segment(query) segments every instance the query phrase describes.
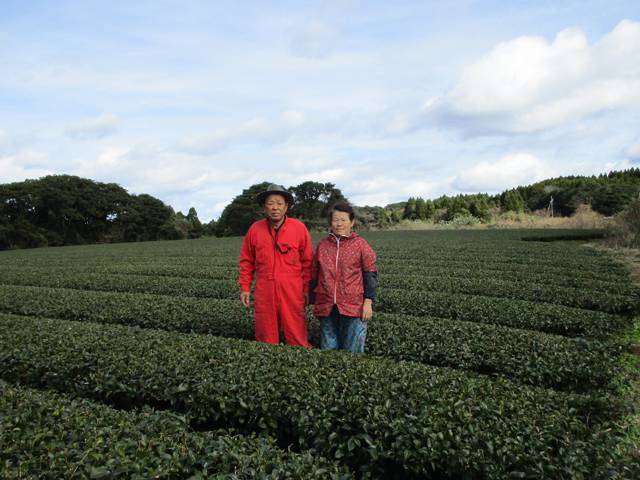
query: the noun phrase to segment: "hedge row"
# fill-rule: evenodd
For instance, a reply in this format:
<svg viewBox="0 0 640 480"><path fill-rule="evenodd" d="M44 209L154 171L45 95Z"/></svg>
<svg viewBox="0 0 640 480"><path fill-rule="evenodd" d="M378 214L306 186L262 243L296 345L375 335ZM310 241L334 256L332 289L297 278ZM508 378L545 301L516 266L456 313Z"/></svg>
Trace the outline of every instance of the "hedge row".
<svg viewBox="0 0 640 480"><path fill-rule="evenodd" d="M77 288L84 288L77 280L66 280L66 276L100 278L115 275L122 279L122 284L131 284L131 279L126 279L123 275L129 275L137 280L131 286L139 291L143 291L181 295L198 296L223 297L215 293L217 282L209 287L205 280L214 281L221 280L228 285L235 284L238 268L197 266L139 265L116 265L96 267L86 266L75 268L24 267L4 270L1 282L8 284L18 284L70 286ZM502 283L501 288L511 290L517 286L522 287L521 296L532 298L537 295L530 290L551 290L554 297L564 296L557 302L571 303L568 290L580 290L576 296L589 298L604 297L600 303L606 303L608 299L620 299L622 303L637 303L640 289L631 285L627 278L622 281L612 282L594 279L582 279L567 272L567 275L555 275L548 273L536 273L529 271L503 271L487 268L421 266L409 265L394 270L380 265L380 275L390 278L391 283L381 282L391 287L398 278L407 277L407 283L413 278L421 277L433 279L437 277L443 278L441 283L454 283L461 279L468 281ZM587 303L587 300L576 300L575 303ZM27 278L31 280L13 280L17 278ZM88 284L87 288L91 288L91 281L87 280ZM135 287L136 282L141 286ZM146 281L143 277L150 277Z"/></svg>
<svg viewBox="0 0 640 480"><path fill-rule="evenodd" d="M239 299L202 299L161 295L114 292L86 291L80 290L0 285L0 311L8 313L104 323L112 323L185 332L207 333L226 337L253 338L253 320L249 311L239 303Z"/></svg>
<svg viewBox="0 0 640 480"><path fill-rule="evenodd" d="M418 271L416 275L476 278L491 278L500 277L504 279L512 279L523 282L553 284L563 287L577 288L597 292L605 292L617 295L637 295L638 289L631 286L627 277L614 282L591 278L585 279L566 271L559 275L548 272L533 272L529 269L518 271L499 270L485 265L480 268L426 265L417 267L412 265L395 269L390 269L380 265L380 273L403 275ZM98 273L109 274L122 274L151 276L214 279L224 279L237 278L239 268L219 267L170 265L112 265L91 270ZM74 271L84 271L74 267ZM42 269L32 269L32 271L42 271Z"/></svg>
<svg viewBox="0 0 640 480"><path fill-rule="evenodd" d="M461 293L509 298L552 303L613 313L632 314L640 308L640 296L637 290L628 296L540 284L507 281L490 277L480 279L407 275L397 274L382 274L381 283L386 287L407 289ZM161 294L166 295L212 298L237 298L238 285L233 277L219 280L196 278L94 273L90 272L48 271L43 268L21 271L4 271L0 283L10 285L36 286L90 290Z"/></svg>
<svg viewBox="0 0 640 480"><path fill-rule="evenodd" d="M181 265L215 267L230 267L237 266L238 254L223 256L191 257L169 256L146 256L142 255L127 257L108 257L92 256L90 252L83 253L75 256L56 256L52 255L40 257L36 256L11 257L7 256L0 260L0 265L7 266L36 266L53 268L58 267L81 267L85 265L93 267L108 267L114 265L165 266L176 266Z"/></svg>
<svg viewBox="0 0 640 480"><path fill-rule="evenodd" d="M566 262L597 264L606 266L612 263L610 257L594 249L581 248L575 245L561 244L535 244L520 242L501 242L497 241L489 242L483 241L472 245L456 244L454 240L450 240L434 243L425 242L414 244L394 239L392 243L376 246L376 251L385 257L395 257L399 258L414 257L420 255L432 258L457 258L461 257L482 258L517 257L527 261L542 260L559 257Z"/></svg>
<svg viewBox="0 0 640 480"><path fill-rule="evenodd" d="M544 258L534 257L528 258L517 253L511 254L498 250L491 255L479 253L475 254L461 254L443 253L439 255L432 252L425 252L408 255L402 251L395 254L379 254L380 260L390 264L397 264L408 261L417 261L422 264L427 265L471 263L513 268L520 269L528 268L537 269L547 269L573 271L584 274L596 272L604 275L621 276L627 275L627 271L622 265L609 260L605 262L594 261L590 258L576 258L571 260L562 252Z"/></svg>
<svg viewBox="0 0 640 480"><path fill-rule="evenodd" d="M398 274L381 274L380 283L386 287L426 291L452 292L495 297L511 298L537 302L551 303L585 309L595 310L626 315L632 315L640 310L640 291L637 290L630 295L618 295L607 292L573 288L550 284L538 284L531 282L521 282L493 277L475 278L444 277L408 275Z"/></svg>
<svg viewBox="0 0 640 480"><path fill-rule="evenodd" d="M379 311L420 316L432 316L534 330L566 336L606 337L629 326L631 319L602 312L593 311L546 303L540 303L508 298L502 298L443 292L406 290L387 288L380 288L378 296L377 307Z"/></svg>
<svg viewBox="0 0 640 480"><path fill-rule="evenodd" d="M475 268L469 267L426 266L422 267L411 266L403 270L380 269L380 274L433 277L464 278L479 280L500 278L505 281L512 281L521 283L527 283L556 285L560 288L574 288L591 292L609 293L615 295L629 296L638 295L639 288L630 284L628 277L620 281L613 282L596 279L586 279L575 276L568 272L561 274L544 273L528 271L508 271L496 269L487 266Z"/></svg>
<svg viewBox="0 0 640 480"><path fill-rule="evenodd" d="M396 266L389 268L383 264L378 265L380 272L400 275L433 276L480 278L491 278L500 277L504 279L513 279L525 282L553 284L562 287L578 288L590 291L604 292L616 295L638 295L638 289L631 286L627 277L618 278L614 281L609 281L598 278L586 278L575 275L570 271L564 271L560 274L554 274L550 272L534 272L529 269L521 270L499 270L486 265L477 267L443 265L416 265L406 261L404 266ZM237 265L230 267L217 267L181 265L114 265L91 269L97 273L108 274L123 274L143 276L175 277L209 279L237 279L238 271ZM75 272L83 269L74 269Z"/></svg>
<svg viewBox="0 0 640 480"><path fill-rule="evenodd" d="M543 236L537 235L527 236L523 236L522 239L524 241L547 242L568 241L586 241L605 238L606 236L605 232L587 232L585 233L580 233L566 234Z"/></svg>
<svg viewBox="0 0 640 480"><path fill-rule="evenodd" d="M586 392L608 388L619 369L617 365L619 356L626 348L620 344L577 338L572 338L493 325L425 317L413 317L389 314L378 314L369 324L366 348L366 354L401 360L414 361L431 365L470 370L483 374L502 375L521 383L549 387L565 391Z"/></svg>
<svg viewBox="0 0 640 480"><path fill-rule="evenodd" d="M569 338L533 331L519 330L502 326L437 318L417 317L379 313L371 323L367 344L367 354L401 360L410 360L434 365L473 370L480 373L503 375L519 382L568 390L585 391L606 386L615 372L614 363L623 346L591 340ZM113 323L184 332L206 333L230 338L253 339L253 323L250 313L235 300L202 300L172 297L25 287L0 286L0 310L24 315L57 317L61 319ZM310 335L314 344L318 346L319 323L311 318Z"/></svg>
<svg viewBox="0 0 640 480"><path fill-rule="evenodd" d="M506 245L498 242L485 244L471 248L457 248L454 244L444 243L437 246L425 244L419 247L412 247L397 241L392 248L380 249L380 255L386 258L394 258L398 259L422 257L428 260L433 260L441 258L447 260L454 260L462 258L468 258L474 261L485 260L490 262L524 264L558 265L580 269L586 269L597 268L605 270L625 271L625 267L621 264L613 261L609 256L572 245L563 245L558 248L531 248L532 244L522 243L516 248L510 248Z"/></svg>
<svg viewBox="0 0 640 480"><path fill-rule="evenodd" d="M546 264L541 263L519 264L511 261L497 262L484 259L474 259L462 257L451 259L436 258L432 259L420 258L405 258L393 260L379 257L378 267L382 270L410 273L410 272L419 273L434 267L467 268L479 269L488 268L509 272L526 272L573 276L587 280L602 280L615 283L624 282L628 277L628 271L613 271L609 269L598 269L590 267L582 269L577 269L552 263Z"/></svg>
<svg viewBox="0 0 640 480"><path fill-rule="evenodd" d="M225 267L215 266L211 267L204 265L170 265L159 263L153 264L115 264L96 267L88 266L73 267L73 272L93 272L107 275L110 274L115 274L143 276L174 277L188 278L209 279L213 280L237 278L238 274L238 266L230 267ZM41 271L43 267L30 267L22 271ZM69 271L69 268L58 268L57 271ZM46 267L50 271L56 271L54 269Z"/></svg>
<svg viewBox="0 0 640 480"><path fill-rule="evenodd" d="M461 242L459 238L439 239L435 241L429 241L429 233L423 233L422 238L410 240L406 235L402 235L402 247L398 247L398 238L393 238L391 234L385 233L386 239L378 238L374 240L377 249L383 253L395 254L401 251L413 254L421 251L438 254L479 253L494 254L498 251L526 256L554 255L558 252L566 252L570 258L589 258L602 259L607 257L595 249L580 248L576 245L566 244L535 244L524 242L520 239L515 240L511 239L485 238L475 242ZM365 234L371 240L370 233Z"/></svg>
<svg viewBox="0 0 640 480"><path fill-rule="evenodd" d="M240 321L247 325L245 339L251 336L251 316L241 305L237 299L203 299L162 295L85 291L79 290L0 285L0 311L30 315L37 315L71 319L131 324L146 327L171 329L228 336L228 330L237 331L236 324ZM413 291L380 287L376 309L381 312L406 314L416 316L431 316L514 327L568 336L606 337L628 326L630 319L606 313L580 309L558 305L513 299L429 291Z"/></svg>
<svg viewBox="0 0 640 480"><path fill-rule="evenodd" d="M83 479L120 478L145 480L151 478L234 478L243 479L266 478L270 479L351 478L348 472L320 458L314 458L309 454L290 454L278 449L272 440L234 435L223 432L191 432L185 418L170 412L159 412L147 407L135 412L118 411L107 406L83 399L74 399L54 393L13 386L0 381L0 415L2 422L0 441L0 477L5 479L16 478Z"/></svg>
<svg viewBox="0 0 640 480"><path fill-rule="evenodd" d="M196 278L168 277L118 274L108 274L85 272L59 271L48 271L42 270L4 272L0 280L1 284L10 285L33 286L57 288L66 288L84 290L158 294L182 297L197 297L225 299L238 297L239 288L237 283L233 278L216 280Z"/></svg>
<svg viewBox="0 0 640 480"><path fill-rule="evenodd" d="M281 445L289 444L295 449L310 450L327 458L336 458L364 477L385 478L566 478L598 477L606 467L614 440L606 430L597 433L588 426L581 414L590 398L554 392L417 364L276 346L198 335L188 335L111 325L53 321L3 316L0 320L0 377L112 402L122 408L145 404L167 407L182 412L202 428L232 427L244 432L262 432L278 438Z"/></svg>

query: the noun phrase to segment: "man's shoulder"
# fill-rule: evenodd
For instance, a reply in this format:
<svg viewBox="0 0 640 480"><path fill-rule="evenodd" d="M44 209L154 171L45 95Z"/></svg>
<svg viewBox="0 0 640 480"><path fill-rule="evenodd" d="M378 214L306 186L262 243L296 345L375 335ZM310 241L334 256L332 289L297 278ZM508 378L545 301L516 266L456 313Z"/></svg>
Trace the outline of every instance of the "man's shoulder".
<svg viewBox="0 0 640 480"><path fill-rule="evenodd" d="M251 224L247 232L247 234L248 234L257 230L264 229L267 222L267 220L266 219L262 219L256 221Z"/></svg>
<svg viewBox="0 0 640 480"><path fill-rule="evenodd" d="M260 228L264 226L267 222L267 219L261 219L255 221L251 224L250 229Z"/></svg>
<svg viewBox="0 0 640 480"><path fill-rule="evenodd" d="M298 229L302 229L307 230L305 223L297 219L291 217L287 217L287 220L288 226L293 227Z"/></svg>

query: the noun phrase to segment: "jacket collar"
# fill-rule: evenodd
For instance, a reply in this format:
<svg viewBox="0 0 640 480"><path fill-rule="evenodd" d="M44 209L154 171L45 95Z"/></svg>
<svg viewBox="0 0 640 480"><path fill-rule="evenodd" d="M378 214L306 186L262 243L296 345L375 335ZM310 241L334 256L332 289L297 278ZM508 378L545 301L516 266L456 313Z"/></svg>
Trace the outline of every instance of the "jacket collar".
<svg viewBox="0 0 640 480"><path fill-rule="evenodd" d="M338 238L339 238L341 242L351 240L358 237L359 235L355 232L353 230L349 236L338 236L333 233L334 232L329 232L328 238L331 242L336 243L337 243Z"/></svg>
<svg viewBox="0 0 640 480"><path fill-rule="evenodd" d="M275 229L267 217L265 220L268 228L270 232L275 233L284 230L285 225L287 222L288 216L285 214L283 221L277 229Z"/></svg>

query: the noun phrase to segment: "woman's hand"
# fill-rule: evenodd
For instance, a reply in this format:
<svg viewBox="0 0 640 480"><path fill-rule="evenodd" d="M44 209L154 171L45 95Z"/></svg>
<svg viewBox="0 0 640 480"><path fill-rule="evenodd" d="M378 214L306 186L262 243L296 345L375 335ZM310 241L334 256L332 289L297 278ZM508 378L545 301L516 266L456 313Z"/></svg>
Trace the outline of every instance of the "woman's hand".
<svg viewBox="0 0 640 480"><path fill-rule="evenodd" d="M365 299L363 305L363 307L362 320L366 322L370 320L372 320L371 319L373 315L372 304L372 300L370 299Z"/></svg>
<svg viewBox="0 0 640 480"><path fill-rule="evenodd" d="M241 292L240 298L242 303L246 308L250 308L251 307L250 294L251 296L250 292Z"/></svg>

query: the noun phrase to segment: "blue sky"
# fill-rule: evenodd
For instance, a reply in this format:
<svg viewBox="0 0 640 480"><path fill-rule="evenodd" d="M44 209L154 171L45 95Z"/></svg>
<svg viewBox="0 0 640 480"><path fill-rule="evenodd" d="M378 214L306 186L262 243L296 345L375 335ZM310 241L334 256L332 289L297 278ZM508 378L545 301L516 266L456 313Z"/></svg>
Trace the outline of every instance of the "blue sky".
<svg viewBox="0 0 640 480"><path fill-rule="evenodd" d="M270 179L288 186L309 180L335 183L357 205L381 205L415 196L433 198L445 193L492 192L558 175L598 173L640 165L640 2L622 1L435 1L217 2L173 1L121 2L0 0L0 184L61 172L119 184L134 193L151 193L183 213L194 205L203 221L215 218L235 195L251 184Z"/></svg>

